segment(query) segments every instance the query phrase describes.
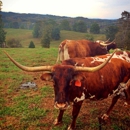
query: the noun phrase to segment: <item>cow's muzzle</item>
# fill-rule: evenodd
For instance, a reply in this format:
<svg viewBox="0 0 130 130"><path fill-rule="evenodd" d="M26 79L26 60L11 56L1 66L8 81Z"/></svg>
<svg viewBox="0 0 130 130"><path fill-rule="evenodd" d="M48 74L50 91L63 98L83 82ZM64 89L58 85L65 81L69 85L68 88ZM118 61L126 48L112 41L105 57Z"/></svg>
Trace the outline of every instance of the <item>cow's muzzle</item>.
<svg viewBox="0 0 130 130"><path fill-rule="evenodd" d="M64 103L61 103L55 102L54 107L57 109L61 110L65 110L69 107L69 103L68 102Z"/></svg>

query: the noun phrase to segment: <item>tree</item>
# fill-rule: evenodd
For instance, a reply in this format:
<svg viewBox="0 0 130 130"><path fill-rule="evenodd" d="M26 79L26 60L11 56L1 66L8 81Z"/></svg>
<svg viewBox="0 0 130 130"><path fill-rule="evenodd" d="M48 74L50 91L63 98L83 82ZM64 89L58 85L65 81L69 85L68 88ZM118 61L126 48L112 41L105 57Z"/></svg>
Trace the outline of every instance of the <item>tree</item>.
<svg viewBox="0 0 130 130"><path fill-rule="evenodd" d="M3 25L1 11L2 1L0 1L0 47L6 47L6 46L5 42L6 44L5 40L6 36L6 33L3 28L4 26Z"/></svg>
<svg viewBox="0 0 130 130"><path fill-rule="evenodd" d="M58 25L57 24L54 20L50 19L45 19L47 20L38 21L35 23L33 31L33 37L36 38L42 38L43 40L43 38L46 33L46 31L49 31L49 34L48 34L50 38L50 40L53 39L57 40L60 39L60 30L58 29Z"/></svg>
<svg viewBox="0 0 130 130"><path fill-rule="evenodd" d="M12 28L19 29L19 23L17 22L13 22L12 24Z"/></svg>
<svg viewBox="0 0 130 130"><path fill-rule="evenodd" d="M123 11L121 15L123 16L118 20L118 27L119 29L117 34L116 35L116 41L118 45L118 47L126 49L130 49L130 12L124 11L124 13Z"/></svg>
<svg viewBox="0 0 130 130"><path fill-rule="evenodd" d="M60 28L63 30L71 30L69 23L69 21L67 20L62 20L61 23Z"/></svg>
<svg viewBox="0 0 130 130"><path fill-rule="evenodd" d="M74 22L73 29L74 31L81 32L86 32L87 31L87 27L85 22L83 21L79 21L75 23Z"/></svg>
<svg viewBox="0 0 130 130"><path fill-rule="evenodd" d="M44 30L43 36L41 40L42 47L49 48L50 48L50 41L51 37L50 39L51 33L51 29L49 25L47 26L46 27Z"/></svg>
<svg viewBox="0 0 130 130"><path fill-rule="evenodd" d="M42 21L39 21L35 23L33 31L33 36L34 38L38 38L42 36L42 27L43 29L42 25Z"/></svg>
<svg viewBox="0 0 130 130"><path fill-rule="evenodd" d="M29 45L29 48L35 48L35 46L32 40Z"/></svg>
<svg viewBox="0 0 130 130"><path fill-rule="evenodd" d="M110 41L114 40L115 38L115 36L118 31L118 27L116 26L110 26L106 29L105 33L106 37L106 39L109 39L110 37Z"/></svg>
<svg viewBox="0 0 130 130"><path fill-rule="evenodd" d="M60 38L60 29L56 27L57 28L53 28L51 34L52 39L57 40L61 39Z"/></svg>
<svg viewBox="0 0 130 130"><path fill-rule="evenodd" d="M48 34L46 33L41 41L42 47L46 48L50 48L50 38Z"/></svg>
<svg viewBox="0 0 130 130"><path fill-rule="evenodd" d="M99 34L100 32L100 28L98 24L97 23L93 23L90 28L90 32L95 34Z"/></svg>

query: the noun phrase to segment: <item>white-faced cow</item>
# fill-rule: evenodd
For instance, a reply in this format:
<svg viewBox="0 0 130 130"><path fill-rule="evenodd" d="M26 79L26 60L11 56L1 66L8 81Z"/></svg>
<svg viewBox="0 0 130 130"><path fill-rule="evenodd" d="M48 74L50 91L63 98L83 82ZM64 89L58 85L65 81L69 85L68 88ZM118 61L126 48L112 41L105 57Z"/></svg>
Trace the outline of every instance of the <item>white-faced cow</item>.
<svg viewBox="0 0 130 130"><path fill-rule="evenodd" d="M56 125L62 122L63 113L68 107L71 101L72 103L73 101L72 121L67 130L71 130L75 129L76 121L78 115L83 102L86 99L96 100L103 99L107 98L108 96L118 89L119 84L122 82L126 83L130 77L130 53L128 52L118 52L101 56L94 57L78 58L74 58L66 60L64 60L61 64L57 64L53 66L48 66L30 67L24 66L18 63L5 52L6 54L9 58L16 66L25 71L33 72L42 71L49 71L49 73L42 74L41 78L42 80L46 80L53 79L54 85L55 99L54 104L55 108L59 109L59 114L57 118L54 122L55 126ZM112 103L110 107L106 113L101 117L101 119L105 119L109 116L110 112L117 101L119 97L119 95L113 97ZM127 92L126 95L127 97Z"/></svg>
<svg viewBox="0 0 130 130"><path fill-rule="evenodd" d="M103 55L108 53L110 49L115 49L116 47L116 45L114 41L110 43L110 42L107 41L107 42L100 41L94 42L87 40L65 40L61 42L59 46L58 56L57 58L57 62L60 61L61 61L72 58L79 57L86 57L99 55ZM108 44L105 44L106 43Z"/></svg>

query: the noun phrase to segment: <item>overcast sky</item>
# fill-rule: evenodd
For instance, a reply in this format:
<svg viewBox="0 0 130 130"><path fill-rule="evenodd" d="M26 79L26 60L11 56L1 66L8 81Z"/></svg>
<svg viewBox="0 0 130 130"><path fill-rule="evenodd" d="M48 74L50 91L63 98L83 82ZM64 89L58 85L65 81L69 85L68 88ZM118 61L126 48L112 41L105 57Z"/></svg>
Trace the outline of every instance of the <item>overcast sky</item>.
<svg viewBox="0 0 130 130"><path fill-rule="evenodd" d="M87 18L92 18L111 19L117 19L121 17L121 13L125 10L129 12L130 12L130 0L0 0L3 2L2 11L8 12L25 13L45 14L47 14L61 16L76 17L81 16Z"/></svg>

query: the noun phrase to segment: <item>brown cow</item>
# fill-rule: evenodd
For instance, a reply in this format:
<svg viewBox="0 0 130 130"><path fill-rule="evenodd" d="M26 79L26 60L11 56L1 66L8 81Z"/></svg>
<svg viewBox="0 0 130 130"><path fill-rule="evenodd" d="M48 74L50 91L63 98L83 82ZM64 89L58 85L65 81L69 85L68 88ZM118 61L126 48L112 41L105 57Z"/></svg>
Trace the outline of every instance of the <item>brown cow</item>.
<svg viewBox="0 0 130 130"><path fill-rule="evenodd" d="M86 57L91 56L102 55L107 54L110 49L114 49L116 48L116 44L114 42L108 43L110 44L105 44L103 41L94 42L87 40L64 40L64 42L63 40L59 46L59 50L58 53L57 62L60 61L62 61L70 58L81 57Z"/></svg>
<svg viewBox="0 0 130 130"><path fill-rule="evenodd" d="M106 98L111 94L113 94L113 91L117 89L120 83L122 82L126 83L130 77L130 53L128 52L118 52L113 56L110 54L94 57L80 58L76 58L65 60L61 64L52 66L28 67L24 66L20 64L14 60L6 53L6 54L14 64L24 71L36 72L37 71L43 71L48 70L50 73L47 74L49 78L46 78L46 73L42 74L41 78L42 80L47 79L50 79L51 76L52 77L54 84L55 100L54 104L55 108L60 109L59 114L57 118L54 123L56 125L62 122L63 113L68 107L71 101L72 103L73 101L73 108L72 117L73 115L72 121L69 127L68 126L68 130L72 130L74 129L76 124L76 120L83 102L84 100L88 98L92 100L97 100ZM109 116L110 112L117 101L119 97L118 95L113 97L112 103L110 107L106 113L100 118L105 119ZM108 61L108 56L109 58L109 63L107 63Z"/></svg>

